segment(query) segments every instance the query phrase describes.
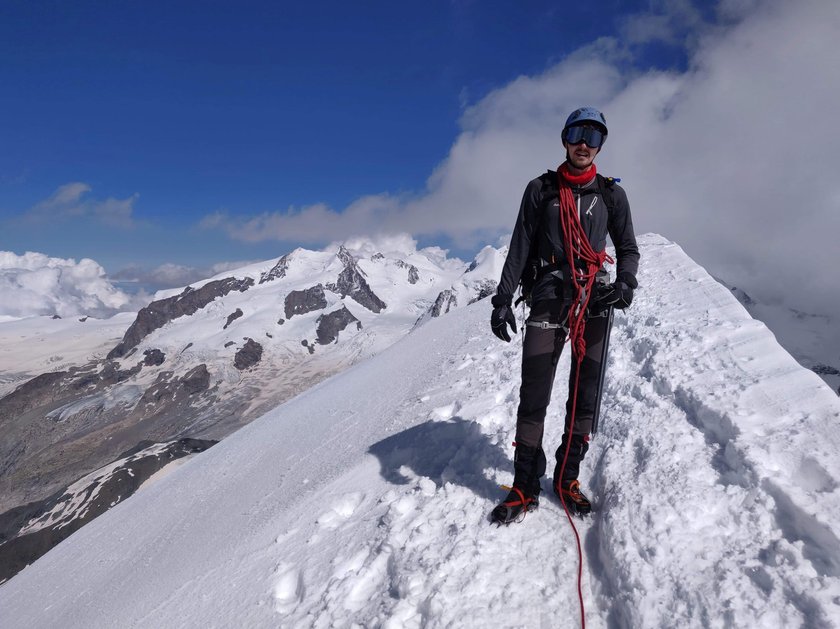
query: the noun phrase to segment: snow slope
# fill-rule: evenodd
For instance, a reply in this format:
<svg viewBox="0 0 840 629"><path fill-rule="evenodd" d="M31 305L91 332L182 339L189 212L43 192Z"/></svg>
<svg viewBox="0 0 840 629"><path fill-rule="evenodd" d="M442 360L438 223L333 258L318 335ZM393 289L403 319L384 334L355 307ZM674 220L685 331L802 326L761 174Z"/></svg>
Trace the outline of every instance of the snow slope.
<svg viewBox="0 0 840 629"><path fill-rule="evenodd" d="M375 357L346 370L273 410L99 518L0 587L0 627L378 627L573 627L579 624L575 579L577 559L570 530L558 503L550 497L521 524L501 529L487 525L487 514L503 493L496 484L509 482L521 345L500 343L489 332L487 303L478 303L433 320ZM588 627L828 627L840 625L840 439L840 400L815 374L798 365L730 294L674 245L657 236L643 236L640 289L632 309L616 316L601 426L581 472L598 512L579 524L584 543L584 591ZM568 360L563 360L547 425L546 445L558 446Z"/></svg>
<svg viewBox="0 0 840 629"><path fill-rule="evenodd" d="M751 315L767 324L777 337L779 342L804 366L814 370L840 396L840 323L835 316L809 314L791 309L758 303L754 303L746 306Z"/></svg>

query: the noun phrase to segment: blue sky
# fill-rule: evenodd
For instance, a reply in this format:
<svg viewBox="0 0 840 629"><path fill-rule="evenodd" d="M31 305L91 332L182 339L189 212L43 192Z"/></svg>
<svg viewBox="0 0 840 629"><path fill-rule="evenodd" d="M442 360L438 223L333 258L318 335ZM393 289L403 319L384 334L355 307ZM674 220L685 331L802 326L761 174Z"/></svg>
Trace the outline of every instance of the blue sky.
<svg viewBox="0 0 840 629"><path fill-rule="evenodd" d="M5 231L0 248L14 251L37 250L54 256L93 257L112 273L129 264L151 266L166 262L199 266L224 261L277 256L296 241L238 242L217 231L195 228L204 216L221 210L236 217L324 203L338 211L365 194L415 194L452 147L464 109L519 76L539 73L599 37L618 36L630 16L643 11L648 3L467 2L363 2L69 2L6 1L0 7L0 217ZM88 207L64 217L53 211L35 221L30 212L65 185L82 182L87 187L76 199ZM635 66L680 67L687 58L681 46L653 44L636 48ZM93 220L94 207L110 199L123 202L125 222ZM472 249L454 246L463 255Z"/></svg>
<svg viewBox="0 0 840 629"><path fill-rule="evenodd" d="M611 134L596 162L601 172L620 177L630 199L637 233L656 232L675 241L710 272L760 299L786 303L811 313L840 310L840 292L826 289L820 273L804 274L791 260L805 250L812 268L834 268L840 211L835 183L840 161L834 144L788 137L789 120L817 122L816 138L840 137L840 4L835 0L662 0L565 3L553 1L347 2L118 2L6 0L0 3L0 250L97 260L113 278L138 278L150 286L181 286L241 262L273 259L297 246L316 248L350 237L408 234L421 245L437 244L466 259L485 244L505 244L527 181L564 159L559 137L567 113L584 104L604 110Z"/></svg>

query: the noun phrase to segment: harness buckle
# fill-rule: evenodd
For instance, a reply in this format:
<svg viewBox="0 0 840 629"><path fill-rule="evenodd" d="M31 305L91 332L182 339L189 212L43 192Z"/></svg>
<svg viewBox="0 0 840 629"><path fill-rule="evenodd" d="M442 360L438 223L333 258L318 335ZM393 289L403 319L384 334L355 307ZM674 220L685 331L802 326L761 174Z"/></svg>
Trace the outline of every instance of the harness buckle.
<svg viewBox="0 0 840 629"><path fill-rule="evenodd" d="M545 330L548 329L556 329L565 328L565 325L561 323L551 323L547 321L535 321L530 320L526 321L526 326L534 327Z"/></svg>

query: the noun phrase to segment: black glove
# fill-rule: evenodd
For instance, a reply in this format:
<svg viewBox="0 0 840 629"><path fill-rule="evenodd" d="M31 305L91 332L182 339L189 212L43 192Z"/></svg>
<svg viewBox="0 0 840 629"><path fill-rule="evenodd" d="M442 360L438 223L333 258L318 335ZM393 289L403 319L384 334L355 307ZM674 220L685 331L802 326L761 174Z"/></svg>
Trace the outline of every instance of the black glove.
<svg viewBox="0 0 840 629"><path fill-rule="evenodd" d="M500 339L510 343L511 337L507 329L508 324L512 329L515 335L517 331L515 317L511 305L512 296L506 295L496 295L490 300L494 307L491 317L491 326L493 333Z"/></svg>
<svg viewBox="0 0 840 629"><path fill-rule="evenodd" d="M615 282L601 288L595 296L595 310L605 310L610 306L618 310L622 310L630 306L633 300L634 289L637 285L635 278L631 275L622 272Z"/></svg>

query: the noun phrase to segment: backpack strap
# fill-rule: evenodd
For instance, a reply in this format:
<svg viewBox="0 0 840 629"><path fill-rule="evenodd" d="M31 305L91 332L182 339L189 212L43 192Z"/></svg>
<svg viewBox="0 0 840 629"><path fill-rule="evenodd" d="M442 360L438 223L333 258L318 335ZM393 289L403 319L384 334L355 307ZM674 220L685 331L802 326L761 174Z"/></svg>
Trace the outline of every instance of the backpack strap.
<svg viewBox="0 0 840 629"><path fill-rule="evenodd" d="M523 295L516 301L516 305L524 300L528 300L532 288L545 274L554 274L559 280L563 280L562 264L558 262L543 264L535 257L533 250L529 255L529 264L524 273L528 276L520 279L520 288ZM599 193L603 199L607 209L611 211L615 209L617 204L614 192L614 184L620 182L620 178L606 177L600 174L596 174L596 183ZM539 177L542 184L541 201L548 197L556 197L558 193L557 170L548 170ZM546 220L547 211L542 211L538 219L537 231L542 229ZM548 207L546 203L540 202L542 208Z"/></svg>
<svg viewBox="0 0 840 629"><path fill-rule="evenodd" d="M614 184L621 181L621 178L606 177L598 173L596 176L596 180L600 195L601 195L608 210L614 210L617 205L614 194Z"/></svg>

